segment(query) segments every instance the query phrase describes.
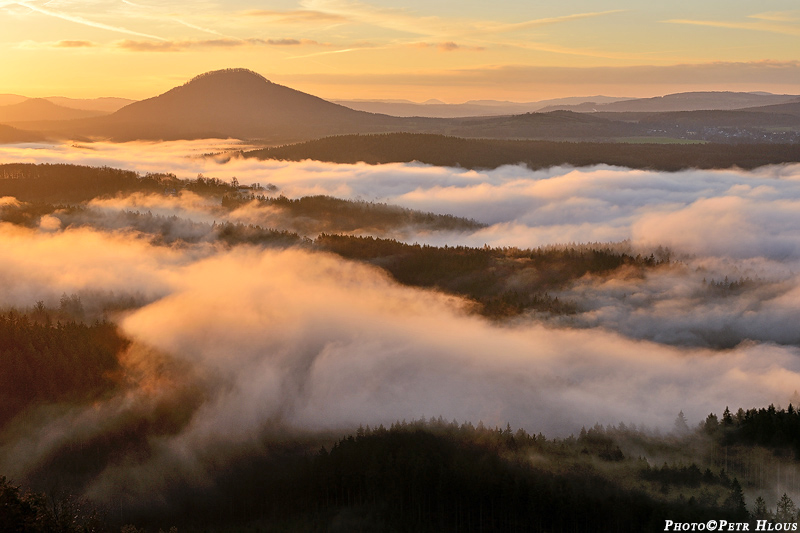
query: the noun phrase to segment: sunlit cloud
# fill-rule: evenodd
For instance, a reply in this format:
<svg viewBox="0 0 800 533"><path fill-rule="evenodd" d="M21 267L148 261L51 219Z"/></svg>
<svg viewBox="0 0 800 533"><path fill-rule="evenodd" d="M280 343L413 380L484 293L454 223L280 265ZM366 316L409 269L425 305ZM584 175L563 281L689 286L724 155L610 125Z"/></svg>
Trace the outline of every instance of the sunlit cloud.
<svg viewBox="0 0 800 533"><path fill-rule="evenodd" d="M63 40L55 43L54 46L61 48L88 48L95 47L98 45L91 41L75 40Z"/></svg>
<svg viewBox="0 0 800 533"><path fill-rule="evenodd" d="M281 11L267 10L250 10L243 13L247 16L268 18L271 23L301 24L318 23L322 23L326 24L347 22L347 18L338 14L321 12L322 11L302 10Z"/></svg>
<svg viewBox="0 0 800 533"><path fill-rule="evenodd" d="M303 39L284 38L280 39L269 39L265 42L270 45L283 46L312 45L318 45L322 44L316 41L308 39Z"/></svg>
<svg viewBox="0 0 800 533"><path fill-rule="evenodd" d="M422 42L414 43L408 46L425 49L428 48L434 48L441 52L464 51L485 51L484 47L469 46L461 45L451 41L446 42L434 43Z"/></svg>

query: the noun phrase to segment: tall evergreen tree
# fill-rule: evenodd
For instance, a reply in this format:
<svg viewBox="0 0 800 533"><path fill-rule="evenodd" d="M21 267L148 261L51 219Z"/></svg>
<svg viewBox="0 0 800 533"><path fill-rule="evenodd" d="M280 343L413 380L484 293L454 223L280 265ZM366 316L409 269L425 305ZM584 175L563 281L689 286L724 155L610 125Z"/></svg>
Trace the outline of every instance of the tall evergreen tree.
<svg viewBox="0 0 800 533"><path fill-rule="evenodd" d="M777 503L776 512L776 520L779 522L793 522L797 517L797 509L791 498L785 493L784 493Z"/></svg>

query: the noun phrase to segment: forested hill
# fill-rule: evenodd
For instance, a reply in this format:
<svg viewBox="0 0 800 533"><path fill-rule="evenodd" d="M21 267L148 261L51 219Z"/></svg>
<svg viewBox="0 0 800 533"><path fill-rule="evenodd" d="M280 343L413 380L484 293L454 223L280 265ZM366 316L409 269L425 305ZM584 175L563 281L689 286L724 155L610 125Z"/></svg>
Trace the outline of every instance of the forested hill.
<svg viewBox="0 0 800 533"><path fill-rule="evenodd" d="M43 136L37 132L21 130L7 125L0 124L0 144L9 143L37 142L45 140Z"/></svg>
<svg viewBox="0 0 800 533"><path fill-rule="evenodd" d="M244 152L243 157L297 161L307 159L338 163L364 162L370 164L417 161L438 166L459 166L465 168L494 168L508 164L524 164L534 169L560 165L583 166L602 164L632 168L674 171L690 168L726 168L735 167L750 169L769 164L800 162L800 146L785 144L748 144L746 151L736 144L644 144L534 141L521 140L469 139L433 134L391 133L387 134L335 136L301 143Z"/></svg>

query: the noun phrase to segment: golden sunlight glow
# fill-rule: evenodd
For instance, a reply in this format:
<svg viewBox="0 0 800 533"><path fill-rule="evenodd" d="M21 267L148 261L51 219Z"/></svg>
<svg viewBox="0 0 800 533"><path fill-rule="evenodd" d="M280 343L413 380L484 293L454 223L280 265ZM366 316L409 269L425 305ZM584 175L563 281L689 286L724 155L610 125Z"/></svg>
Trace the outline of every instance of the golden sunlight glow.
<svg viewBox="0 0 800 533"><path fill-rule="evenodd" d="M508 1L485 3L443 2L432 5L415 0L389 6L387 1L283 0L263 4L245 0L192 3L176 0L163 3L130 1L1 0L0 5L0 92L35 97L60 95L74 97L120 96L139 100L162 92L202 72L229 67L247 67L273 81L327 98L403 98L419 101L434 98L449 102L482 99L529 101L562 96L605 94L620 96L650 96L688 90L761 90L782 93L800 93L800 65L796 56L799 12L791 0L774 0L766 10L746 5L726 5L724 12L713 6L652 6L631 0L570 2L533 5Z"/></svg>

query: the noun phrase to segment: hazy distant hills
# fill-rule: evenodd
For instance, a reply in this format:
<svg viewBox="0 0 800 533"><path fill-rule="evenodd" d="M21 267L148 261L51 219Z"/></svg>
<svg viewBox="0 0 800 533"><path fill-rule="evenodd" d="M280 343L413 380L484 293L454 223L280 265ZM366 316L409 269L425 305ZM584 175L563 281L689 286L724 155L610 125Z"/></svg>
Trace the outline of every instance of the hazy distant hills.
<svg viewBox="0 0 800 533"><path fill-rule="evenodd" d="M548 106L568 106L590 102L599 102L606 103L627 100L629 98L599 96L573 97L523 103L503 101L483 100L477 100L459 104L447 104L436 101L418 103L407 101L364 100L332 100L336 103L343 105L352 109L401 117L421 117L444 118L513 115L538 111Z"/></svg>
<svg viewBox="0 0 800 533"><path fill-rule="evenodd" d="M13 94L0 94L0 106L11 105L21 103L29 98L24 96Z"/></svg>
<svg viewBox="0 0 800 533"><path fill-rule="evenodd" d="M120 141L138 139L170 139L216 137L229 137L270 141L281 141L310 138L341 133L388 131L402 126L402 119L357 111L284 86L272 83L260 75L244 69L230 69L203 74L180 86L158 96L133 103L108 116L62 125L57 129L84 135L105 137Z"/></svg>
<svg viewBox="0 0 800 533"><path fill-rule="evenodd" d="M45 99L58 105L69 108L93 111L97 111L105 113L112 113L136 101L131 99L115 97L103 97L91 99L80 99L54 96L56 97L46 97Z"/></svg>
<svg viewBox="0 0 800 533"><path fill-rule="evenodd" d="M440 133L462 137L475 137L505 139L524 138L562 140L568 139L583 140L601 138L633 136L647 133L638 124L625 122L568 111L555 111L546 113L539 112L508 116L462 119L452 119L445 128L428 130L432 133Z"/></svg>
<svg viewBox="0 0 800 533"><path fill-rule="evenodd" d="M59 138L109 139L114 141L219 138L235 138L270 144L285 144L336 135L399 132L436 134L469 138L565 140L574 141L637 141L654 139L749 143L800 143L800 97L759 93L707 92L683 93L658 98L617 100L609 97L593 97L607 102L578 105L602 106L603 111L581 113L569 110L506 113L517 107L544 103L515 104L510 102L478 101L452 106L435 101L422 104L401 101L383 102L396 112L403 109L416 115L420 108L430 108L428 114L485 113L466 117L395 116L352 109L269 81L257 73L244 69L227 69L203 74L158 96L129 104L110 114L85 118L88 113L100 114L98 107L119 105L120 99L94 100L94 111L70 109L39 98L0 108L0 122ZM568 98L549 102L549 110L554 103L576 102L583 99Z"/></svg>
<svg viewBox="0 0 800 533"><path fill-rule="evenodd" d="M57 96L41 98L63 107L82 110L97 111L107 113L111 113L136 101L131 99L114 97L104 97L89 99L72 98ZM4 106L18 104L30 99L29 97L13 94L0 94L0 106Z"/></svg>
<svg viewBox="0 0 800 533"><path fill-rule="evenodd" d="M730 110L781 104L798 100L798 95L779 95L760 93L722 92L688 92L667 95L660 97L634 99L612 102L586 102L575 105L556 104L541 108L540 111L568 110L578 112L673 112L707 110Z"/></svg>
<svg viewBox="0 0 800 533"><path fill-rule="evenodd" d="M98 116L105 112L78 109L61 106L43 98L32 98L15 104L0 106L0 123L12 123L32 121L44 121L49 120L56 121L77 119Z"/></svg>

